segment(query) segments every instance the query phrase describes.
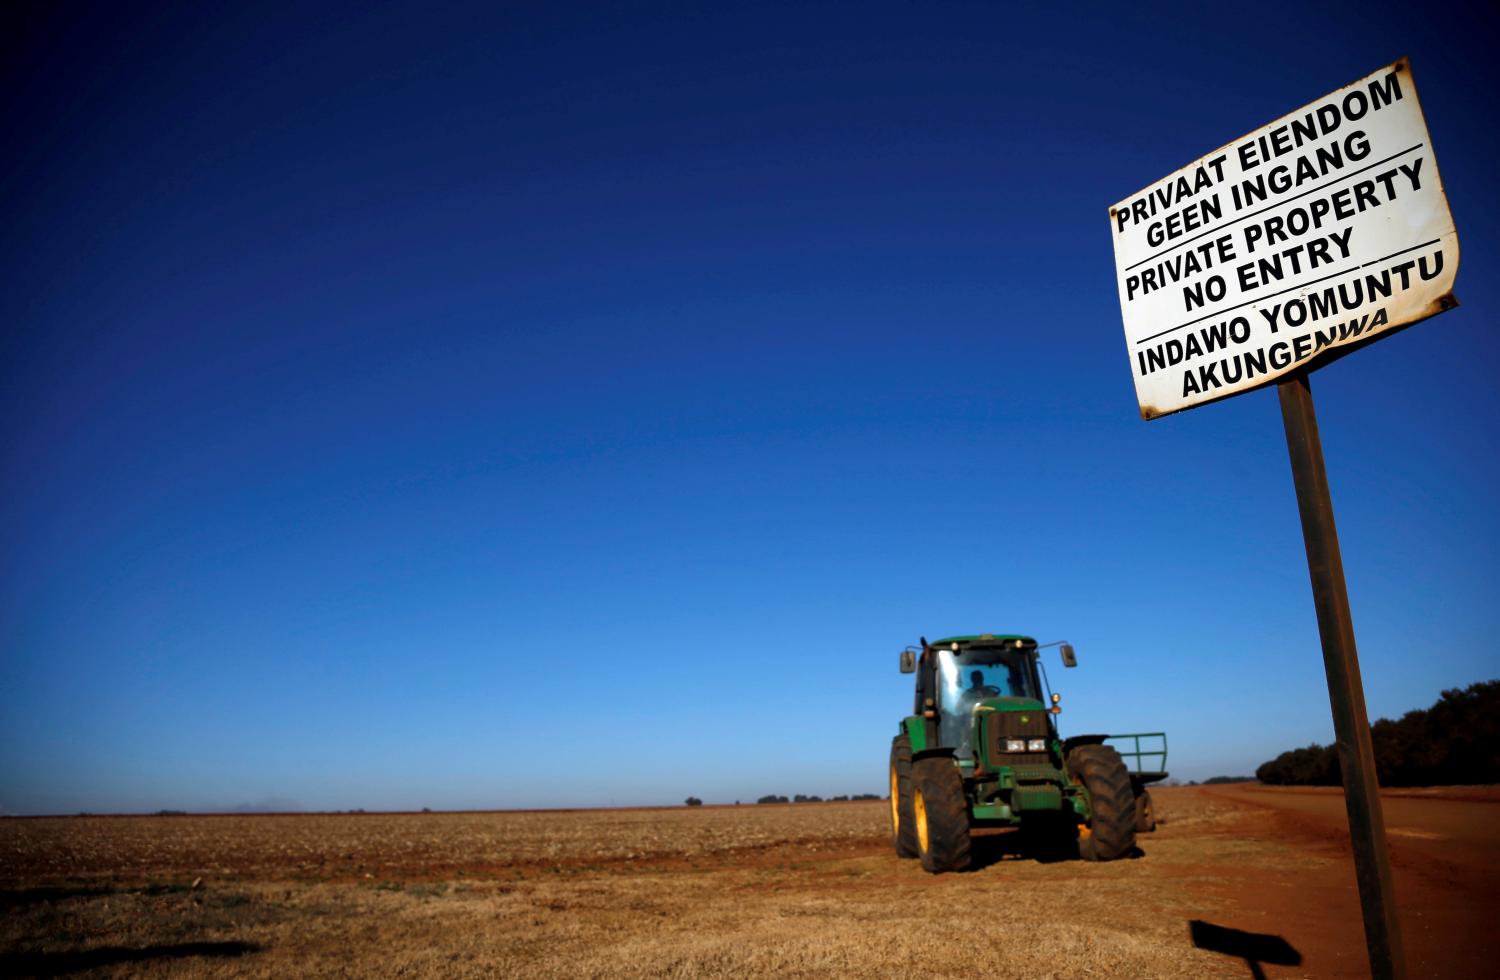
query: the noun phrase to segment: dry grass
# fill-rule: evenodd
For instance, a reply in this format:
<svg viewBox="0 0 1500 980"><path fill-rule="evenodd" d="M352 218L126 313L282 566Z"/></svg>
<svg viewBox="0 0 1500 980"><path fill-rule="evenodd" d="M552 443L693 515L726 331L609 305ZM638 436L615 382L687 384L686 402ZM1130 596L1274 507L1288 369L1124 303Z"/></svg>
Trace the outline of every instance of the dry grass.
<svg viewBox="0 0 1500 980"><path fill-rule="evenodd" d="M114 975L247 976L313 975L610 977L845 976L970 976L978 971L1064 977L1244 975L1243 965L1191 948L1184 923L1202 912L1195 883L1215 877L1208 864L1251 861L1270 867L1291 859L1272 846L1226 832L1237 818L1209 802L1167 793L1157 802L1164 828L1143 842L1145 858L1102 865L1073 861L1041 863L1004 836L979 842L984 866L970 874L933 877L888 853L884 803L538 813L98 818L0 821L6 917L0 932L0 973L53 973L80 967Z"/></svg>

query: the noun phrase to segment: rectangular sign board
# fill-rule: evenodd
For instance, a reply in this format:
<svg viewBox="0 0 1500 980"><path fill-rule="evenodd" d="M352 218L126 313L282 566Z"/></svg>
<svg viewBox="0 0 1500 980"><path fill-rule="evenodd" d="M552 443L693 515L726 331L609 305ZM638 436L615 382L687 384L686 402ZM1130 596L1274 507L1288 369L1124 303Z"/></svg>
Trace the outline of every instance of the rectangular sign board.
<svg viewBox="0 0 1500 980"><path fill-rule="evenodd" d="M1408 62L1404 58L1224 146L1113 206L1109 212L1123 322L1141 416L1150 419L1257 388L1456 305L1451 293L1458 265L1458 241Z"/></svg>

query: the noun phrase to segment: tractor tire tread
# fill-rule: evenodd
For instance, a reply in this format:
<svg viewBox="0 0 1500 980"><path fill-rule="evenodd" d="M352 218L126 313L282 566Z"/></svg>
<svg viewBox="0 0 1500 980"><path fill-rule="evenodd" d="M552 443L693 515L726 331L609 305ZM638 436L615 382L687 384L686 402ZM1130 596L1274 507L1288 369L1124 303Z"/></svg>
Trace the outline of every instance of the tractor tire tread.
<svg viewBox="0 0 1500 980"><path fill-rule="evenodd" d="M919 854L913 805L912 753L909 739L905 734L893 738L889 766L895 771L896 777L891 791L894 797L892 801L892 843L899 858L918 858Z"/></svg>
<svg viewBox="0 0 1500 980"><path fill-rule="evenodd" d="M1126 856L1134 850L1137 812L1135 795L1131 787L1130 774L1118 752L1112 747L1100 744L1077 746L1067 757L1068 770L1077 776L1089 793L1091 814L1090 833L1080 841L1080 854L1085 860L1098 861L1115 860Z"/></svg>
<svg viewBox="0 0 1500 980"><path fill-rule="evenodd" d="M927 824L927 848L918 847L923 868L930 873L962 871L970 867L972 860L969 812L961 775L953 760L947 757L931 757L917 760L913 766L913 781L923 798Z"/></svg>
<svg viewBox="0 0 1500 980"><path fill-rule="evenodd" d="M1157 823L1154 812L1154 805L1149 791L1142 789L1135 799L1135 828L1137 833L1150 833L1156 830Z"/></svg>

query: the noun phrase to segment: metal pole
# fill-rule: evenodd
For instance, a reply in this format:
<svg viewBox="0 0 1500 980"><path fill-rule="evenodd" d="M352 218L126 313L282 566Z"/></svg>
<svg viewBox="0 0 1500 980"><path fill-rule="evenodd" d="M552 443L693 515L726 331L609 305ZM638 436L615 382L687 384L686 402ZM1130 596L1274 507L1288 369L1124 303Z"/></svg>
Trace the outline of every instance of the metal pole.
<svg viewBox="0 0 1500 980"><path fill-rule="evenodd" d="M1397 918L1370 733L1337 534L1308 376L1304 371L1277 385L1301 520L1329 690L1372 977L1376 980L1399 980L1405 976L1405 961Z"/></svg>

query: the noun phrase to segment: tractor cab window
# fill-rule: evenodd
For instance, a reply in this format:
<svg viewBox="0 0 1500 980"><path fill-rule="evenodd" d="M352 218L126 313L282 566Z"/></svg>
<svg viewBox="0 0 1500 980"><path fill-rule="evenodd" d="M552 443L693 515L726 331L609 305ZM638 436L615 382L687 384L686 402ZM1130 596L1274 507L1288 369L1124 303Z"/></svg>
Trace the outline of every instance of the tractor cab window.
<svg viewBox="0 0 1500 980"><path fill-rule="evenodd" d="M1042 700L1032 672L1030 653L1019 650L994 647L978 647L956 652L949 650L938 650L937 669L940 738L942 744L955 746L959 760L971 758L974 748L975 727L972 712L985 698L1012 697Z"/></svg>

